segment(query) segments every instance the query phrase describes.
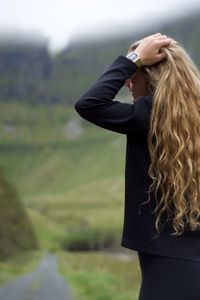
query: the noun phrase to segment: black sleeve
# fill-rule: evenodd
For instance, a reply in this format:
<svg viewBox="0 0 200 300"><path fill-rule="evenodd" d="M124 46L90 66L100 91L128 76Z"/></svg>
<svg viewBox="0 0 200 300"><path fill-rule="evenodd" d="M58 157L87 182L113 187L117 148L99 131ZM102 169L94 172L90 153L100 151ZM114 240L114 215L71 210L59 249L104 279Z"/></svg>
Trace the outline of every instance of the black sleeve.
<svg viewBox="0 0 200 300"><path fill-rule="evenodd" d="M119 55L114 61L82 96L75 104L74 107L80 116L89 121L103 128L123 134L141 133L148 129L149 113L150 103L151 97L148 96L140 97L131 104L116 101L112 101L124 84L126 79L130 78L136 71L136 65L130 60L124 56Z"/></svg>

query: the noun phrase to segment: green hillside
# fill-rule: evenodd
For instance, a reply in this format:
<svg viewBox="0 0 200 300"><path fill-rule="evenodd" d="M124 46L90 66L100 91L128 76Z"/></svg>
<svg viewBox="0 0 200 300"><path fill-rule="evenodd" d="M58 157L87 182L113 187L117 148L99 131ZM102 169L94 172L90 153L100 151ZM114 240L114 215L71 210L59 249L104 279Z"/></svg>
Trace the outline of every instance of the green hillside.
<svg viewBox="0 0 200 300"><path fill-rule="evenodd" d="M4 139L8 142L0 144L0 164L5 168L6 174L10 181L15 184L33 220L34 226L40 237L41 245L47 246L49 237L50 241L49 246L54 247L67 244L63 240L66 236L66 232L70 232L73 227L81 228L84 223L87 231L91 230L106 229L112 217L112 225L106 235L117 237L119 236L122 223L123 191L123 178L125 147L125 137L90 125L85 119L80 122L81 133L76 138L69 135L62 136L64 126L73 119L77 118L76 113L72 107L69 112L64 105L54 109L54 125L51 132L45 114L45 108L37 107L26 109L26 117L19 128L15 125L15 136L19 136L17 144L11 143L12 133L4 132ZM16 118L16 113L22 111L22 107L15 104L15 109L12 114L11 106L4 103L1 111L6 110L10 120ZM26 121L30 120L35 115L35 126L32 126L32 132L37 138L32 140L26 127ZM66 119L63 126L61 121L65 112L71 114L71 118ZM41 132L38 125L38 122L42 128Z"/></svg>
<svg viewBox="0 0 200 300"><path fill-rule="evenodd" d="M3 174L3 170L1 168L0 173L0 242L0 260L4 260L22 251L36 249L37 247L37 239L34 232L29 218L25 210L23 205L20 200L14 187L6 180Z"/></svg>

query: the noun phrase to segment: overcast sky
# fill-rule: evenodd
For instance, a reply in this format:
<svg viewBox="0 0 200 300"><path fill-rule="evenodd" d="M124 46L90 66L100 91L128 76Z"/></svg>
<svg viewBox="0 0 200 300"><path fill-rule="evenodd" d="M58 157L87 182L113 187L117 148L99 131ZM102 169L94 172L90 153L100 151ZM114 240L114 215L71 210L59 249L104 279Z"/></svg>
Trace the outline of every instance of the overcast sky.
<svg viewBox="0 0 200 300"><path fill-rule="evenodd" d="M105 35L112 31L116 33L123 27L129 24L133 27L138 28L153 21L166 20L175 14L188 12L196 7L200 8L200 0L169 0L165 1L159 0L141 0L137 1L131 0L97 0L45 0L0 0L0 32L7 32L15 30L21 30L25 33L31 31L34 36L34 32L43 34L49 41L49 50L54 51L59 50L68 44L71 39L78 36L83 37L87 32L89 36L101 35Z"/></svg>

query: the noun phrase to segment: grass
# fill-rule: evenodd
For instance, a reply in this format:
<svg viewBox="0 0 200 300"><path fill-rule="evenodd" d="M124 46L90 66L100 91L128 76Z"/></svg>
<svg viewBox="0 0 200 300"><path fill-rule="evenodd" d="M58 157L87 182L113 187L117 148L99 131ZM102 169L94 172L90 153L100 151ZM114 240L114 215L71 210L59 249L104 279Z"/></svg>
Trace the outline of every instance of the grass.
<svg viewBox="0 0 200 300"><path fill-rule="evenodd" d="M21 148L15 148L16 144L13 142L5 152L1 150L0 165L4 167L6 176L16 187L23 202L27 208L38 237L40 246L51 250L59 248L65 240L73 239L71 229L86 224L90 229L88 233L90 236L96 232L105 232L105 239L112 234L117 243L120 243L120 233L122 229L123 215L124 185L124 179L123 175L125 159L125 141L123 136L103 130L94 126L89 126L85 124L83 127L83 132L81 136L75 140L58 144L58 148L51 147L51 142L57 141L49 139L47 145L44 144L41 148L34 148L38 143L38 139L32 139L32 147L25 147L26 143L27 137L24 133L20 133L20 139L24 141ZM38 117L38 122L42 122L40 119L41 115L41 107L35 107L30 109L24 116L32 116L33 114ZM11 106L7 106L9 118L17 119L16 110L20 116L21 103L18 108L17 104L14 111ZM59 120L63 114L64 108L55 108L55 123L59 124ZM47 123L44 122L42 132L38 132L41 138L50 130ZM60 130L58 124L52 131ZM67 112L66 119L70 118ZM25 111L29 109L26 106Z"/></svg>
<svg viewBox="0 0 200 300"><path fill-rule="evenodd" d="M137 300L138 298L141 277L137 256L131 255L125 260L120 259L112 253L101 252L76 252L75 254L67 252L62 252L58 252L59 271L70 285L74 294L75 299L90 300L133 300Z"/></svg>
<svg viewBox="0 0 200 300"><path fill-rule="evenodd" d="M108 299L122 300L137 299L140 277L137 259L124 261L103 251L75 252L62 251L61 249L67 242L71 245L75 245L81 240L101 244L112 236L119 249L120 245L123 221L125 148L125 136L110 132L81 121L82 134L74 139L67 139L62 130L66 125L67 120L74 118L73 108L60 107L54 108L52 117L54 126L51 125L44 107L25 107L20 103L18 107L15 103L15 110L9 105L2 108L2 114L9 116L11 123L13 117L16 136L11 132L3 132L0 149L1 153L0 160L0 165L4 167L6 176L16 187L29 215L37 235L40 249L52 251L59 256L59 270L70 284L77 295L77 299L88 300L99 300ZM19 274L24 271L16 268L20 271L15 272L15 261L7 264L7 274ZM86 231L80 231L84 227Z"/></svg>
<svg viewBox="0 0 200 300"><path fill-rule="evenodd" d="M27 252L19 253L5 261L0 261L0 271L1 269L0 276L0 285L2 285L6 283L11 280L13 280L18 276L27 274L33 271L36 266L38 265L39 261L44 253L43 251L25 251Z"/></svg>

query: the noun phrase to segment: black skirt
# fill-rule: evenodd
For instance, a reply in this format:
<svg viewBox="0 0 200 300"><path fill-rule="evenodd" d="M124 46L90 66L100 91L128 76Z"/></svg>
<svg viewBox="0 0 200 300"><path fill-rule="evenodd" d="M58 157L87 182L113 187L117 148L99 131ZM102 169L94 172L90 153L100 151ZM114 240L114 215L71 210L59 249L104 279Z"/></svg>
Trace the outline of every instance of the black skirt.
<svg viewBox="0 0 200 300"><path fill-rule="evenodd" d="M177 258L172 258L158 255L143 253L145 252L138 251L138 255L141 272L142 279L139 294L139 300L200 300L200 262L191 261Z"/></svg>

